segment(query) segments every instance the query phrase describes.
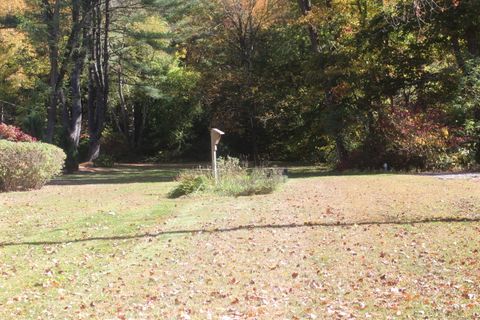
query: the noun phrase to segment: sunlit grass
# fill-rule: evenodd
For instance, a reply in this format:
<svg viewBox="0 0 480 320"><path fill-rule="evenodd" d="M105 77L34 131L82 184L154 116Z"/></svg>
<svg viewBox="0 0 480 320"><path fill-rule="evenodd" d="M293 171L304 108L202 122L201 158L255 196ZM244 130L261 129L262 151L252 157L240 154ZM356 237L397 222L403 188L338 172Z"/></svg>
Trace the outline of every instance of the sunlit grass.
<svg viewBox="0 0 480 320"><path fill-rule="evenodd" d="M0 319L54 319L61 318L90 319L122 318L161 319L181 318L186 314L195 319L230 317L269 319L331 315L350 314L356 317L437 318L470 318L479 313L479 275L480 195L479 182L472 180L440 180L433 177L401 175L326 175L323 168L295 168L288 170L292 177L280 190L272 194L247 197L223 197L209 193L173 200L166 197L176 183L172 181L177 169L127 167L101 172L66 176L40 191L0 194L0 273ZM463 222L446 222L450 219L467 219Z"/></svg>

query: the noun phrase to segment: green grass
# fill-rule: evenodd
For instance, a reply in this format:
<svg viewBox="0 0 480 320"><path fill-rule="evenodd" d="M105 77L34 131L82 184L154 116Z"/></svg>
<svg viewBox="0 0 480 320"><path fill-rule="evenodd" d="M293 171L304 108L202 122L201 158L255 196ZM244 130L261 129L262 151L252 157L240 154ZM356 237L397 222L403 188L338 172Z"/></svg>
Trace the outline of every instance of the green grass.
<svg viewBox="0 0 480 320"><path fill-rule="evenodd" d="M106 257L119 250L128 250L137 241L128 237L144 234L161 223L173 209L173 203L164 197L171 184L163 181L170 181L177 172L173 170L124 168L102 173L64 176L42 190L29 192L2 194L0 200L1 232L0 243L8 244L1 249L2 253L1 269L4 275L0 297L3 306L15 296L27 292L46 295L47 300L59 298L49 289L53 282L53 287L68 287L71 280L79 271L79 277L85 277L97 270L102 270L102 263L89 264L87 269L78 264L87 255L100 256L104 266L110 263ZM52 277L48 276L46 271L56 260L61 261L62 272ZM21 312L21 316L29 316L40 311L34 308L28 309L29 314ZM2 318L13 317L13 314L3 314ZM122 243L122 246L112 246L112 242ZM29 302L25 301L19 305L29 306Z"/></svg>
<svg viewBox="0 0 480 320"><path fill-rule="evenodd" d="M0 319L186 319L199 319L227 317L268 319L285 318L333 318L337 317L415 319L427 317L433 319L474 319L480 312L480 244L480 190L478 181L443 181L433 177L402 175L325 175L325 170L304 167L291 169L292 178L275 194L235 198L206 194L172 200L167 194L177 183L172 181L179 168L127 166L64 177L39 191L0 194Z"/></svg>

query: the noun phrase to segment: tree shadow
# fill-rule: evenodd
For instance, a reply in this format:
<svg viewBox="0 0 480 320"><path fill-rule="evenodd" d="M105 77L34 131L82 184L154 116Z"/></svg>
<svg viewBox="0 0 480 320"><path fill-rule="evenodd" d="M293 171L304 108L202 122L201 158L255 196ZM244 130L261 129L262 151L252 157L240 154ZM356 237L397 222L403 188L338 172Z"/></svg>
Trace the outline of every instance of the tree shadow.
<svg viewBox="0 0 480 320"><path fill-rule="evenodd" d="M179 171L163 171L159 172L155 171L145 172L124 172L106 173L80 173L68 176L66 175L52 181L48 185L64 186L110 184L120 184L143 183L172 182Z"/></svg>
<svg viewBox="0 0 480 320"><path fill-rule="evenodd" d="M48 185L64 186L75 185L119 184L142 183L172 182L180 170L192 168L197 164L172 164L158 165L136 164L121 164L111 168L82 168L79 172L72 174L66 174L50 182Z"/></svg>
<svg viewBox="0 0 480 320"><path fill-rule="evenodd" d="M347 222L324 223L318 222L308 222L301 224L294 223L288 224L243 225L226 228L204 229L176 230L170 230L132 235L107 236L53 241L35 241L13 242L6 242L0 243L0 247L6 247L28 245L32 246L51 245L61 245L71 243L78 243L94 241L106 241L125 240L147 238L155 238L166 235L199 234L221 233L238 231L243 230L270 229L286 229L305 228L328 227L342 227L383 225L411 225L437 223L471 223L480 222L480 217L476 218L460 218L450 217L448 218L431 218L415 220L381 221L369 221Z"/></svg>
<svg viewBox="0 0 480 320"><path fill-rule="evenodd" d="M67 174L50 182L49 185L63 186L74 185L120 184L139 183L172 182L181 170L198 168L200 167L207 168L208 163L172 163L170 164L118 164L113 168L84 168L80 171L74 174ZM299 166L292 164L285 164L277 163L274 168L284 170L285 175L292 179L321 177L340 176L366 176L392 174L391 172L377 171L368 172L360 171L336 171L327 166ZM398 175L403 173L394 173Z"/></svg>
<svg viewBox="0 0 480 320"><path fill-rule="evenodd" d="M418 172L398 171L385 171L381 170L365 171L353 170L341 171L330 169L326 169L321 167L317 168L305 169L291 168L285 167L288 172L288 177L293 179L302 178L329 177L354 176L379 176L383 175L388 176L388 175L393 176L409 175L423 177L429 177L438 178L442 180L457 179L466 179L464 180L480 179L480 173L467 172L455 173Z"/></svg>
<svg viewBox="0 0 480 320"><path fill-rule="evenodd" d="M397 173L381 171L339 171L328 169L328 170L320 168L316 170L315 169L309 170L299 170L294 168L289 170L287 167L288 174L288 178L294 179L305 178L325 177L348 176L364 176L387 175L393 175L391 174L399 175L405 173Z"/></svg>

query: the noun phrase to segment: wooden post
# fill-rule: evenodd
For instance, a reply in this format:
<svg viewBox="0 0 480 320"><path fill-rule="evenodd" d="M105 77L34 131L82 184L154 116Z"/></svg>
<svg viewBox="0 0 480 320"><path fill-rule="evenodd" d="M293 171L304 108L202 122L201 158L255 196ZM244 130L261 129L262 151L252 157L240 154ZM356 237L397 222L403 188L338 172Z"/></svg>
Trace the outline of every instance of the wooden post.
<svg viewBox="0 0 480 320"><path fill-rule="evenodd" d="M220 141L222 135L226 134L219 129L213 128L211 130L211 145L212 165L212 173L217 184L218 180L217 160L216 162L217 155L216 154L217 150L217 146Z"/></svg>

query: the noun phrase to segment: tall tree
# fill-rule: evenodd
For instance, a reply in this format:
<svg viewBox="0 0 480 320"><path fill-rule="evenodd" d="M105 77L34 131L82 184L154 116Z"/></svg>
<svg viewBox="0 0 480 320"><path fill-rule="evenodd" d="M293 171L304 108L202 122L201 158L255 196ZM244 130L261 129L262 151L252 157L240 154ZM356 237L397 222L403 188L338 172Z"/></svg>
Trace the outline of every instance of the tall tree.
<svg viewBox="0 0 480 320"><path fill-rule="evenodd" d="M48 0L42 0L41 4L43 8L44 23L47 25L47 40L49 52L50 72L49 76L50 94L47 110L47 127L45 133L45 140L52 143L53 139L57 115L57 109L59 93L59 87L61 83L59 74L60 56L60 40L61 36L60 32L60 15L62 0L55 0L53 3Z"/></svg>
<svg viewBox="0 0 480 320"><path fill-rule="evenodd" d="M105 120L109 99L110 85L109 81L110 63L110 50L109 46L110 40L110 15L111 13L110 0L91 0L91 26L87 41L88 45L88 115L89 143L88 160L91 161L99 157L100 149L100 141L105 125Z"/></svg>
<svg viewBox="0 0 480 320"><path fill-rule="evenodd" d="M78 153L78 149L82 127L82 119L83 109L81 83L87 52L87 44L88 34L91 23L91 5L89 0L72 0L72 18L71 37L75 38L75 45L72 52L70 72L70 93L71 97L70 101L66 101L63 91L61 93L61 99L63 107L63 123L65 139L65 149L67 154L66 169L71 172L78 170L79 162Z"/></svg>

